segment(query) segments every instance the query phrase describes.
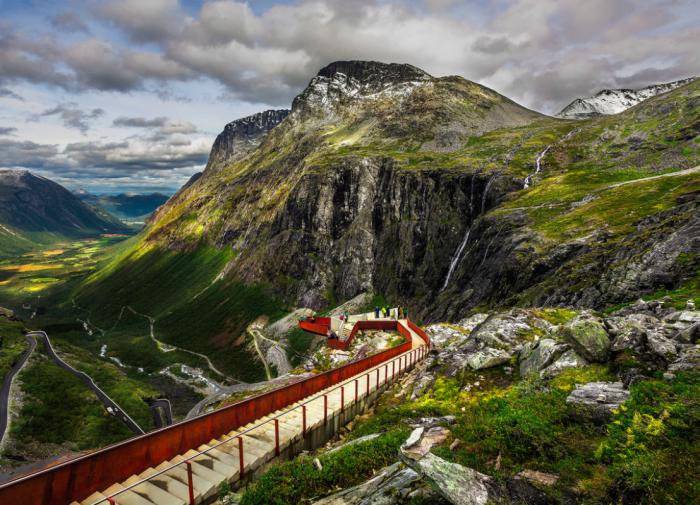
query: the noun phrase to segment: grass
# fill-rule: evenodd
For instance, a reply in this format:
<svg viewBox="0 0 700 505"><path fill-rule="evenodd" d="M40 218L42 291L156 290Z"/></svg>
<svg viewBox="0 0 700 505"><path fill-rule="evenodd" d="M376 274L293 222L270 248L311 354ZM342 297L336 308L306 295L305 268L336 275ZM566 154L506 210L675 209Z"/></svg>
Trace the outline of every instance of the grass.
<svg viewBox="0 0 700 505"><path fill-rule="evenodd" d="M372 477L375 472L395 461L398 448L405 440L409 431L405 428L386 433L375 439L346 447L327 455L319 455L322 470L318 470L313 463L313 457L302 456L288 462L274 465L254 483L247 488L241 499L241 505L278 505L304 503L310 503L315 498L329 494L340 488L346 488L360 483Z"/></svg>
<svg viewBox="0 0 700 505"><path fill-rule="evenodd" d="M13 366L28 348L25 337L23 333L24 325L18 321L12 321L4 316L0 315L0 378L4 378Z"/></svg>
<svg viewBox="0 0 700 505"><path fill-rule="evenodd" d="M125 439L132 435L131 431L120 421L108 414L93 393L77 378L68 372L56 366L40 351L40 357L32 361L32 365L24 369L20 374L24 399L17 421L12 424L12 437L22 443L28 443L34 440L43 443L63 444L67 442L74 443L76 448L81 450L98 447Z"/></svg>

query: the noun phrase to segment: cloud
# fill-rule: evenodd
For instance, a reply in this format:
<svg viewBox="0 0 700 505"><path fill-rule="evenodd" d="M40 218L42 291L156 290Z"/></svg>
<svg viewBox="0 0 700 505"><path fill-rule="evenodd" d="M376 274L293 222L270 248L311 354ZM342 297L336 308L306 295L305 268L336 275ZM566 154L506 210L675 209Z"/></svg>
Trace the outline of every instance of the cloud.
<svg viewBox="0 0 700 505"><path fill-rule="evenodd" d="M90 30L81 16L73 11L67 11L51 16L49 20L53 27L59 30L71 33L90 33Z"/></svg>
<svg viewBox="0 0 700 505"><path fill-rule="evenodd" d="M11 90L7 88L0 88L0 97L4 97L13 99L21 101L25 101L23 97L17 94Z"/></svg>
<svg viewBox="0 0 700 505"><path fill-rule="evenodd" d="M17 128L13 127L0 127L0 136L7 136L14 135L14 134L17 130Z"/></svg>
<svg viewBox="0 0 700 505"><path fill-rule="evenodd" d="M132 40L139 42L147 42L158 41L177 34L184 19L184 15L180 8L177 0L149 0L145 2L141 0L120 0L106 2L97 7L96 12L104 19L109 21L126 32Z"/></svg>
<svg viewBox="0 0 700 505"><path fill-rule="evenodd" d="M160 96L174 96L169 86L177 82L206 79L220 83L225 89L221 96L274 106L288 106L319 68L338 59L367 59L412 63L435 75L458 74L494 88L531 107L550 112L579 95L590 95L602 86L645 85L653 75L668 81L700 72L700 53L696 48L700 32L700 15L693 0L650 0L642 5L632 0L513 0L465 5L451 0L394 1L388 0L302 0L254 10L249 2L225 0L205 1L197 11L185 10L177 0L109 0L90 5L91 26L109 25L122 33L115 37L112 30L94 31L108 36L71 37L69 42L47 35L22 35L7 24L0 26L0 84L24 81L47 84L75 92L90 90L126 92L146 89ZM63 12L50 21L60 26L73 25L79 36L81 16Z"/></svg>
<svg viewBox="0 0 700 505"><path fill-rule="evenodd" d="M194 173L202 169L206 162L210 146L209 139L181 140L175 139L171 142L154 143L141 138L132 138L114 142L96 141L73 142L62 148L56 145L0 138L0 150L3 154L0 166L7 168L22 168L39 171L44 175L63 184L74 185L90 185L94 187L107 187L118 181L120 187L142 187L147 186L177 189Z"/></svg>
<svg viewBox="0 0 700 505"><path fill-rule="evenodd" d="M78 108L76 103L70 103L60 104L53 108L44 111L32 117L32 121L37 121L42 117L56 116L60 118L65 127L76 129L85 134L88 130L92 121L101 117L106 113L102 108L95 108L89 111L85 111Z"/></svg>

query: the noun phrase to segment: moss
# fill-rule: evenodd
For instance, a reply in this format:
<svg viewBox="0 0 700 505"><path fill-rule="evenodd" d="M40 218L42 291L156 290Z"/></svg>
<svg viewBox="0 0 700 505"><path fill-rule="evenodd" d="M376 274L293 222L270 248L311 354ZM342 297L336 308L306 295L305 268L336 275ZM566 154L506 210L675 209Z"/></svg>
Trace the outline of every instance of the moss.
<svg viewBox="0 0 700 505"><path fill-rule="evenodd" d="M313 463L313 457L302 456L288 462L274 465L268 470L254 483L246 489L241 499L241 505L278 505L303 503L331 493L340 488L346 488L360 483L373 476L376 471L396 461L398 448L405 440L409 432L406 428L390 432L372 440L348 446L330 454L318 456L323 469L319 471Z"/></svg>

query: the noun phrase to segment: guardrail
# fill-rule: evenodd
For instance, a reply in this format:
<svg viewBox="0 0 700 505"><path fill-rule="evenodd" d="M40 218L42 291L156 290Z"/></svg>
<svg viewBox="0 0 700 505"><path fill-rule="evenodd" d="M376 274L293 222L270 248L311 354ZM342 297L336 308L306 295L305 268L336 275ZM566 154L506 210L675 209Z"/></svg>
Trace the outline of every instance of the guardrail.
<svg viewBox="0 0 700 505"><path fill-rule="evenodd" d="M389 363L392 363L392 381L395 376L396 361L399 360L399 371L406 370L409 362L411 367L429 351L427 347L412 349L412 339L410 331L397 321L385 320L381 321L364 321L376 329L398 330L408 341L401 345L300 381L253 397L209 413L139 436L35 473L15 479L0 486L0 503L31 505L64 505L73 501L81 501L94 492L103 490L115 483L124 481L131 476L209 442L231 431L284 408L385 363L385 385L388 379ZM159 475L179 465L186 465L189 478L190 503L194 504L191 460L227 442L238 439L241 473L244 468L242 435L258 427L257 425L244 432L162 471ZM261 424L275 422L275 452L279 454L279 417L299 408L305 412L306 402ZM417 333L429 346L429 340L422 330ZM343 384L323 394L343 388ZM145 481L140 481L128 487L129 489ZM110 498L101 502L115 502Z"/></svg>

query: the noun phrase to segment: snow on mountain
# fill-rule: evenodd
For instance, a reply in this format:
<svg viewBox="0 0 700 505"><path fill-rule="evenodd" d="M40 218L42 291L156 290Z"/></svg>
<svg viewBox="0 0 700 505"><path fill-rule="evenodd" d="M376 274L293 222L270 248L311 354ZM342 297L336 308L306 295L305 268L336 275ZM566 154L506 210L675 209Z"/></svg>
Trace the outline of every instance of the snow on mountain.
<svg viewBox="0 0 700 505"><path fill-rule="evenodd" d="M578 98L562 109L555 117L568 119L584 119L604 115L617 114L649 98L672 90L693 81L696 77L691 77L684 79L667 83L652 85L639 89L604 89L592 97Z"/></svg>

